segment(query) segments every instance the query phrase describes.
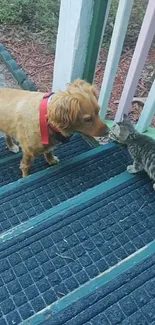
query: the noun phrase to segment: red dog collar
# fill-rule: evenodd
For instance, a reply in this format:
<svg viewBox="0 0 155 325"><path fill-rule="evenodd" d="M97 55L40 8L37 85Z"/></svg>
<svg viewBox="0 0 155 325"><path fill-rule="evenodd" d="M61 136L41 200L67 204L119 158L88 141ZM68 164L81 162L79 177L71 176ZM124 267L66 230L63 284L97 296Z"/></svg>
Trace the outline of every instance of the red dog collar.
<svg viewBox="0 0 155 325"><path fill-rule="evenodd" d="M40 105L40 126L41 138L42 144L47 145L49 144L49 132L48 128L50 127L51 128L54 133L55 131L55 137L57 141L64 143L69 141L69 137L64 137L59 131L59 130L52 125L50 124L48 124L47 117L47 106L50 95L51 97L54 93L52 92L50 93L49 93L44 96L42 101Z"/></svg>
<svg viewBox="0 0 155 325"><path fill-rule="evenodd" d="M40 105L40 128L42 144L47 145L49 144L49 134L48 130L47 113L47 105L50 95L51 97L53 93L49 93L44 96L42 101Z"/></svg>

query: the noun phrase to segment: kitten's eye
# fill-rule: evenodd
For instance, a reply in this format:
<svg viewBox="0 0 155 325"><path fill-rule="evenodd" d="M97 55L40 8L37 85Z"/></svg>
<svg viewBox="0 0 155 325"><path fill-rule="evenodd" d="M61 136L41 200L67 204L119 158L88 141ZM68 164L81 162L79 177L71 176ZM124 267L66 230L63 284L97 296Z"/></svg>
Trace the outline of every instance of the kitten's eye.
<svg viewBox="0 0 155 325"><path fill-rule="evenodd" d="M84 120L87 124L88 123L92 122L92 117L90 116L86 117L85 116Z"/></svg>

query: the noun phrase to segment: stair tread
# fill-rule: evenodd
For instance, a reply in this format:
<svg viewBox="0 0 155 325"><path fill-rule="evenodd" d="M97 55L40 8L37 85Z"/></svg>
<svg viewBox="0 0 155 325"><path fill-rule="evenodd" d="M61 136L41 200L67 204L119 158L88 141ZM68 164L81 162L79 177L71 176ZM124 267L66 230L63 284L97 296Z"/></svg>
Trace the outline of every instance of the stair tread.
<svg viewBox="0 0 155 325"><path fill-rule="evenodd" d="M67 167L61 168L39 178L39 179L30 181L29 183L17 184L15 188L10 190L0 195L0 232L2 232L20 224L21 223L36 216L49 209L83 192L92 187L101 183L125 170L127 164L130 160L129 156L126 150L116 146L112 148L94 154L92 149L92 155Z"/></svg>
<svg viewBox="0 0 155 325"><path fill-rule="evenodd" d="M154 266L155 262L155 254L154 254L125 273L96 290L92 293L72 304L67 308L58 313L52 315L52 318L44 322L44 325L77 325L81 324L86 325L110 325L118 324L127 325L146 324L144 325L154 324L155 316L155 300L154 296L155 286L155 270Z"/></svg>
<svg viewBox="0 0 155 325"><path fill-rule="evenodd" d="M124 325L132 324L139 319L145 321L154 320L154 312L149 312L150 308L154 303L153 296L148 302L148 307L138 305L137 296L129 292L130 307L126 307L123 301L126 297L127 283L125 279L127 273L133 292L137 287L138 280L141 276L143 281L150 281L148 268L155 259L153 254L149 259L149 263L144 260L140 269L133 267L131 271L132 277L135 271L135 287L128 272L90 292L91 281L94 281L94 286L99 277L122 261L128 258L153 240L155 235L154 219L155 203L155 195L151 182L144 172L132 177L125 170L131 159L126 149L115 145L100 147L95 149L79 135L75 135L69 144L61 146L56 153L64 163L53 169L48 167L43 157L38 157L32 169L33 176L24 180L20 180L19 162L21 158L21 154L14 156L4 149L4 139L0 140L0 166L0 182L2 186L0 190L0 302L0 325L34 324L59 325L98 325L114 324L120 322ZM146 288L140 283L139 288L143 293ZM146 265L146 272L142 272L143 265ZM152 278L155 277L151 265ZM63 304L63 297L68 299ZM81 202L81 194L84 198ZM43 220L43 215L47 216ZM20 231L16 231L20 226Z"/></svg>
<svg viewBox="0 0 155 325"><path fill-rule="evenodd" d="M14 154L10 152L9 151L9 150L5 148L5 145L4 138L0 138L0 186L3 186L10 183L15 181L21 178L21 172L19 168L21 158L22 154ZM57 148L54 150L54 154L58 156L61 161L64 161L79 154L89 150L93 148L92 147L81 135L75 135L77 136L72 137L69 143L61 145ZM33 174L34 173L47 168L49 167L42 154L36 158L36 159L32 167L31 173ZM6 157L6 163L4 160ZM2 163L1 165L1 161L2 159Z"/></svg>
<svg viewBox="0 0 155 325"><path fill-rule="evenodd" d="M3 318L5 312L7 320L12 317L14 308L19 318L25 320L67 294L86 283L131 254L149 242L154 238L155 230L153 226L155 194L152 188L151 182L144 173L126 182L82 204L75 209L71 209L46 222L6 242L0 244L0 270L2 282L0 282L1 288L0 302L3 313ZM61 324L65 324L66 318L62 319L60 314ZM60 324L55 322L51 319L50 325ZM75 315L70 314L70 318ZM75 324L71 322L67 324Z"/></svg>

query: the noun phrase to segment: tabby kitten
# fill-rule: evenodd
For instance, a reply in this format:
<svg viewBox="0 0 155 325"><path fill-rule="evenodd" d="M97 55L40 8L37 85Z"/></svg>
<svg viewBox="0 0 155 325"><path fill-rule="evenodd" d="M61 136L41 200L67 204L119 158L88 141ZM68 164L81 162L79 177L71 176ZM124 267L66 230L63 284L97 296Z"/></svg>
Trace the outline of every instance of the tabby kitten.
<svg viewBox="0 0 155 325"><path fill-rule="evenodd" d="M145 135L141 134L137 132L132 124L128 119L125 119L121 122L117 123L114 125L109 133L109 138L119 143L127 145L127 148L133 160L133 164L127 167L127 171L130 173L136 173L140 171L144 170L154 182L153 187L154 191L155 189L155 140Z"/></svg>

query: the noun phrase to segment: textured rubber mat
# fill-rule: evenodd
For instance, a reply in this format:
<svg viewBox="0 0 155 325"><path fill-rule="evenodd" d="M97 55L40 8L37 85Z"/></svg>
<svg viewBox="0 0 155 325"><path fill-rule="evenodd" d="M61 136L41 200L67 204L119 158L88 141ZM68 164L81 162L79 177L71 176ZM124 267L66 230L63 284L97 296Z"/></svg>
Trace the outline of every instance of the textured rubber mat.
<svg viewBox="0 0 155 325"><path fill-rule="evenodd" d="M3 161L5 162L0 165L0 186L13 182L21 178L21 172L19 168L21 157L21 155L17 154L10 153L8 149L6 148L5 147L5 143L3 138L1 139L0 140L0 158L10 158L8 161ZM93 148L92 147L81 135L77 135L73 137L72 137L69 143L62 145L61 145L56 149L54 151L55 155L58 155L59 159L62 161L66 160L86 151L87 151ZM39 155L41 156L37 157L32 167L31 173L32 172L33 173L44 169L48 167L50 167L49 166L45 160L43 155ZM13 157L13 160L10 159Z"/></svg>
<svg viewBox="0 0 155 325"><path fill-rule="evenodd" d="M139 176L114 188L75 208L60 214L49 220L31 229L15 238L0 244L0 324L17 324L33 315L61 297L72 291L123 259L127 257L138 249L154 239L155 235L155 195L150 180L144 176ZM85 317L85 310L80 317L79 315L68 324L86 324L88 315L90 319L108 307L107 304L114 305L112 311L108 310L104 314L111 323L97 322L93 324L97 325L116 324L121 324L120 319L125 319L124 306L126 304L126 313L132 314L137 311L134 306L138 309L137 302L129 304L122 300L120 306L117 304L118 296L112 295L113 298L105 299L105 306L102 301L89 312L89 307ZM57 325L60 323L52 318L49 325ZM60 324L65 324L66 319L61 318ZM124 291L119 291L125 295L126 290L124 286ZM95 298L89 300L95 303ZM63 317L73 317L67 314ZM129 282L129 277L124 278ZM148 275L151 271L147 270Z"/></svg>
<svg viewBox="0 0 155 325"><path fill-rule="evenodd" d="M71 138L69 143L61 145L55 152L60 153L62 158L65 158L65 152L67 152L66 158L68 154L71 158L71 156L88 150L93 147L82 137L82 136L78 134L79 135L75 135ZM10 152L6 146L4 138L2 138L4 137L0 138L0 159L3 158L9 157L15 154L11 152ZM19 159L18 157L17 160Z"/></svg>
<svg viewBox="0 0 155 325"><path fill-rule="evenodd" d="M0 137L0 159L3 158L5 158L10 156L14 153L12 153L7 149L4 138L2 137Z"/></svg>
<svg viewBox="0 0 155 325"><path fill-rule="evenodd" d="M126 150L119 147L114 147L111 149L105 150L64 168L56 170L49 174L31 182L18 186L14 189L0 195L0 232L17 225L61 203L94 186L101 183L125 170L128 162L129 162L129 156Z"/></svg>
<svg viewBox="0 0 155 325"><path fill-rule="evenodd" d="M60 145L55 151L56 153L56 151L61 153L62 151L62 157L66 157L65 156L66 149L68 151L67 153L72 156L72 154L75 155L77 150L77 153L81 153L80 148L81 146L82 152L89 150L91 147L92 149L92 145L85 140L84 137L79 134L77 134L73 136L67 144ZM6 158L11 156L15 154L11 152L10 152L6 146L4 138L2 138L4 137L0 138L0 159L2 158ZM64 155L63 153L64 150Z"/></svg>
<svg viewBox="0 0 155 325"><path fill-rule="evenodd" d="M71 305L71 307L55 315L48 321L43 323L46 325L114 325L118 324L125 325L144 325L155 324L155 255L153 255L146 260L117 278L106 285L95 291L91 294Z"/></svg>

